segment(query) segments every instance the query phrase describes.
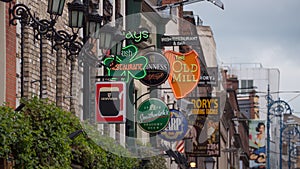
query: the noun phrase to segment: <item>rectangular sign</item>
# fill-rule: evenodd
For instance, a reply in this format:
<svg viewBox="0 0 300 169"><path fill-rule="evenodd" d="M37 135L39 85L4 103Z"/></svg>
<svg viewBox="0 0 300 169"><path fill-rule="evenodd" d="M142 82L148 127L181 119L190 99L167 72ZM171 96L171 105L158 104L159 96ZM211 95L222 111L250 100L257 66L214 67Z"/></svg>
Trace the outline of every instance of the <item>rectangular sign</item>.
<svg viewBox="0 0 300 169"><path fill-rule="evenodd" d="M219 100L221 100L217 97L189 97L188 99L193 105L194 106L192 110L192 114L207 115L219 115L220 108L219 107Z"/></svg>
<svg viewBox="0 0 300 169"><path fill-rule="evenodd" d="M126 92L126 87L124 82L97 82L96 85L96 94L95 98L96 102L95 106L96 118L96 122L99 123L124 123L126 120L126 98L125 100Z"/></svg>
<svg viewBox="0 0 300 169"><path fill-rule="evenodd" d="M267 160L266 153L266 128L265 121L263 120L250 120L249 123L249 144L250 158L249 163L250 168L258 168L262 169L266 168L266 158Z"/></svg>
<svg viewBox="0 0 300 169"><path fill-rule="evenodd" d="M186 153L190 156L206 157L209 156L220 157L220 118L219 97L191 97L187 98L193 105L192 113L189 117L189 124L193 124L192 126L197 133L197 136L189 142L188 139L185 143L186 149Z"/></svg>
<svg viewBox="0 0 300 169"><path fill-rule="evenodd" d="M198 35L194 36L190 35L166 35L161 37L161 42L162 46L173 46L190 45L200 45L199 40L199 39Z"/></svg>
<svg viewBox="0 0 300 169"><path fill-rule="evenodd" d="M207 72L203 70L201 70L201 74L200 79L198 85L198 87L213 86L218 86L218 68L216 67L207 67Z"/></svg>

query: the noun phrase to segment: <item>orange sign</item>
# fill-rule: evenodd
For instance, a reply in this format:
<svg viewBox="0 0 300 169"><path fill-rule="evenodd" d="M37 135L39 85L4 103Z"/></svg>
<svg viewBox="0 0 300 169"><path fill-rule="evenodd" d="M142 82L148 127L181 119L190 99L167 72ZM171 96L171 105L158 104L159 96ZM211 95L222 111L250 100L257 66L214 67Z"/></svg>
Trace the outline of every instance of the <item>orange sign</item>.
<svg viewBox="0 0 300 169"><path fill-rule="evenodd" d="M191 52L183 54L178 52L172 51L166 51L164 54L168 60L171 68L168 80L171 87L176 98L177 99L183 98L184 97L188 94L197 86L200 76L200 66L199 62L198 55L193 49Z"/></svg>

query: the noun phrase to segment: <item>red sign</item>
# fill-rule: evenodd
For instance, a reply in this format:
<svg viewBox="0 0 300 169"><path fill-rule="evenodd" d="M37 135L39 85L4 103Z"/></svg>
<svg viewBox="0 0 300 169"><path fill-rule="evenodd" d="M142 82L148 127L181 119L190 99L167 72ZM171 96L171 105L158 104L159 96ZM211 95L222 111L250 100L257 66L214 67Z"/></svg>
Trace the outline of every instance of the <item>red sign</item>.
<svg viewBox="0 0 300 169"><path fill-rule="evenodd" d="M164 54L169 61L171 69L170 74L168 78L169 83L173 91L175 97L178 99L185 97L188 94L196 87L199 81L200 75L200 66L199 62L198 55L193 49L191 52L183 54L178 52L172 51L166 51Z"/></svg>
<svg viewBox="0 0 300 169"><path fill-rule="evenodd" d="M126 119L125 114L126 116L126 98L125 100L126 92L125 83L123 82L97 82L96 85L96 99L95 97L96 102L95 106L96 118L96 122L99 123L124 123Z"/></svg>

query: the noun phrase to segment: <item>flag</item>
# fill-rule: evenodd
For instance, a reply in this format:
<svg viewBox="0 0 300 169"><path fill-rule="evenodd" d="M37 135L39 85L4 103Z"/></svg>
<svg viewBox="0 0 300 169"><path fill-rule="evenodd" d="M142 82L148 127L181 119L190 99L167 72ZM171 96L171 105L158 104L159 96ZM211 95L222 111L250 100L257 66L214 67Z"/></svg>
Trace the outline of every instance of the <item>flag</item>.
<svg viewBox="0 0 300 169"><path fill-rule="evenodd" d="M184 153L184 140L179 140L181 141L178 141L176 146L176 150L181 153Z"/></svg>

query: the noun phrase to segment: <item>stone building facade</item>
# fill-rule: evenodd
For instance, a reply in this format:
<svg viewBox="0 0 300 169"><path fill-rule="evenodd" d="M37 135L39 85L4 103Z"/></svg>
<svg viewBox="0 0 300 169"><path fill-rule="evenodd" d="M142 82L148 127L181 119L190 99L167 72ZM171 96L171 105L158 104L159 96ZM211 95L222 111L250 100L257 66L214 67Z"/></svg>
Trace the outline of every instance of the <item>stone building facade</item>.
<svg viewBox="0 0 300 169"><path fill-rule="evenodd" d="M43 98L48 98L49 101L56 102L57 106L75 112L74 103L71 108L71 102L74 101L72 96L77 94L71 92L71 64L76 64L76 63L67 58L66 51L60 48L59 50L53 50L51 46L52 42L43 37L42 40L35 39L37 32L33 31L32 27L27 25L24 29L24 79L23 90L25 99L34 96L40 96ZM41 0L25 1L20 0L18 3L26 4L34 15L40 19L45 19L50 20L50 15L46 12L48 4L46 0ZM70 33L72 32L68 25L68 12L65 4L65 7L62 16L58 18L55 26L57 30L66 30ZM18 62L20 64L21 48L21 29L21 25L17 23L17 38L18 36L17 55ZM21 98L21 84L20 80L21 74L21 65L18 64L18 91L17 98ZM40 82L41 78L43 82Z"/></svg>

